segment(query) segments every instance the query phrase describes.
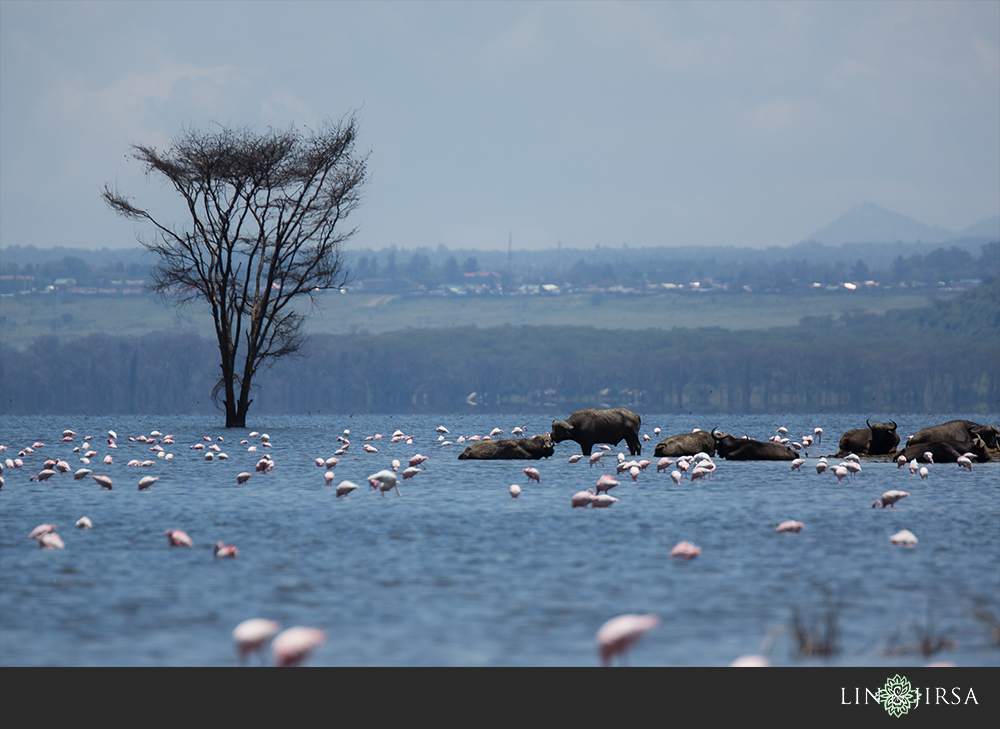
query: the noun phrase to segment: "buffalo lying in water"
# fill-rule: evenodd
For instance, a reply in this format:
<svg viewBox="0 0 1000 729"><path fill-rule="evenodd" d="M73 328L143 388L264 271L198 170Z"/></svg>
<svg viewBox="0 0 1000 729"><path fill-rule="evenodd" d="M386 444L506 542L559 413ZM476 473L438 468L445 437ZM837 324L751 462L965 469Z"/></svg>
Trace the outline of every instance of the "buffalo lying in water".
<svg viewBox="0 0 1000 729"><path fill-rule="evenodd" d="M908 439L906 446L942 441L973 442L977 436L981 438L987 448L997 449L998 430L995 426L983 425L967 420L954 420L943 424L928 427L920 430Z"/></svg>
<svg viewBox="0 0 1000 729"><path fill-rule="evenodd" d="M928 462L923 454L930 452L935 463L952 463L966 453L972 453L976 462L987 462L991 460L986 450L986 446L982 438L977 437L972 442L950 440L910 445L901 451L901 455L908 461L915 459L919 462Z"/></svg>
<svg viewBox="0 0 1000 729"><path fill-rule="evenodd" d="M866 419L867 428L850 430L844 433L840 441L840 451L836 456L840 457L852 453L861 456L888 455L895 451L900 441L900 436L896 433L897 425L893 420L888 423L871 423Z"/></svg>
<svg viewBox="0 0 1000 729"><path fill-rule="evenodd" d="M598 443L608 444L613 446L625 439L631 455L641 455L639 432L641 421L640 416L624 407L606 410L586 409L576 411L568 419L553 421L551 435L554 442L573 440L579 444L584 455L591 455L593 446Z"/></svg>
<svg viewBox="0 0 1000 729"><path fill-rule="evenodd" d="M490 460L509 459L536 460L553 455L554 451L554 443L549 434L541 434L528 438L514 438L478 441L470 445L459 455L457 459L477 459Z"/></svg>
<svg viewBox="0 0 1000 729"><path fill-rule="evenodd" d="M693 456L700 452L704 452L710 456L715 456L715 438L709 433L700 430L695 432L680 434L668 437L657 444L654 451L654 457L675 457L689 455Z"/></svg>
<svg viewBox="0 0 1000 729"><path fill-rule="evenodd" d="M718 455L728 460L737 460L741 461L754 460L764 460L787 461L795 460L799 455L791 448L779 443L758 441L746 438L737 438L729 434L717 433L714 427L711 434L715 442L715 447Z"/></svg>

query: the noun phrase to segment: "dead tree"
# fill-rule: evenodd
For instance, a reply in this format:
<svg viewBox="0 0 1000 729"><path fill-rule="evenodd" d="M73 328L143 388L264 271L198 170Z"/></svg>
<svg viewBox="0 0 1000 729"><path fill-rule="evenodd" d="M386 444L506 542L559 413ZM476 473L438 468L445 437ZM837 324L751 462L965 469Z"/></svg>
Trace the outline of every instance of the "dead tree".
<svg viewBox="0 0 1000 729"><path fill-rule="evenodd" d="M120 216L152 226L152 237L138 240L156 259L151 271L152 289L158 296L181 305L207 302L213 316L221 359L221 374L211 396L225 413L227 427L245 427L254 375L280 358L298 353L304 343L302 303L314 309L319 293L344 286L349 278L340 248L356 229L343 229L344 220L359 205L366 178L366 158L355 153L357 127L352 115L337 123L327 121L318 132L301 133L293 128L256 134L247 129L185 130L163 154L152 147L132 145L132 157L143 164L147 175L166 178L183 200L187 213L182 225L158 219L106 184L101 197Z"/></svg>

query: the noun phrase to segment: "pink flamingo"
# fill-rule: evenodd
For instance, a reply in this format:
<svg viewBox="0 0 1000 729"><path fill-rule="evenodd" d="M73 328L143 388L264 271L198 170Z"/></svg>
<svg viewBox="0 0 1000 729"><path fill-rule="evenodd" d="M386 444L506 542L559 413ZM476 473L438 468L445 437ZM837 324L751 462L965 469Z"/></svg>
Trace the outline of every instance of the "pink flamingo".
<svg viewBox="0 0 1000 729"><path fill-rule="evenodd" d="M804 525L803 523L795 521L786 521L776 526L776 533L790 533L794 532L796 533L800 531Z"/></svg>
<svg viewBox="0 0 1000 729"><path fill-rule="evenodd" d="M594 463L599 463L604 454L603 450L602 452L593 453L589 458L590 467L593 467Z"/></svg>
<svg viewBox="0 0 1000 729"><path fill-rule="evenodd" d="M957 464L961 467L967 468L971 472L972 470L972 463L970 458L966 455L962 455L956 460Z"/></svg>
<svg viewBox="0 0 1000 729"><path fill-rule="evenodd" d="M605 508L609 507L620 499L611 496L606 493L596 495L592 500L590 505L594 508Z"/></svg>
<svg viewBox="0 0 1000 729"><path fill-rule="evenodd" d="M668 457L662 457L657 463L657 472L664 470L670 467L669 466L673 465L674 461Z"/></svg>
<svg viewBox="0 0 1000 729"><path fill-rule="evenodd" d="M416 475L420 473L422 469L415 467L409 467L403 470L402 477L404 479L412 479Z"/></svg>
<svg viewBox="0 0 1000 729"><path fill-rule="evenodd" d="M41 549L63 549L65 545L59 535L54 532L41 535L38 539L38 544Z"/></svg>
<svg viewBox="0 0 1000 729"><path fill-rule="evenodd" d="M358 488L357 484L344 480L336 488L336 496L339 497L347 495Z"/></svg>
<svg viewBox="0 0 1000 729"><path fill-rule="evenodd" d="M675 470L671 472L670 476L674 483L679 485L682 479L682 475L680 471Z"/></svg>
<svg viewBox="0 0 1000 729"><path fill-rule="evenodd" d="M509 488L509 492L512 499L517 499L521 491L520 486L516 484L512 484Z"/></svg>
<svg viewBox="0 0 1000 729"><path fill-rule="evenodd" d="M537 468L531 467L521 469L530 480L534 480L536 483L540 483L540 474Z"/></svg>
<svg viewBox="0 0 1000 729"><path fill-rule="evenodd" d="M701 553L702 549L694 544L687 541L682 541L673 547L668 556L680 559L693 559Z"/></svg>
<svg viewBox="0 0 1000 729"><path fill-rule="evenodd" d="M894 503L910 495L908 492L897 490L891 490L884 493L880 499L876 499L872 504L872 508L884 508L887 506L894 506Z"/></svg>
<svg viewBox="0 0 1000 729"><path fill-rule="evenodd" d="M192 547L193 543L189 536L184 531L171 529L166 531L165 533L168 537L169 545L172 547Z"/></svg>
<svg viewBox="0 0 1000 729"><path fill-rule="evenodd" d="M596 486L596 494L600 494L602 491L606 493L612 488L613 488L621 483L614 479L609 473L605 473L598 479Z"/></svg>
<svg viewBox="0 0 1000 729"><path fill-rule="evenodd" d="M325 632L313 628L298 626L286 630L277 635L272 644L272 656L274 665L279 667L296 666L303 662L310 654L316 648L324 642L326 638Z"/></svg>
<svg viewBox="0 0 1000 729"><path fill-rule="evenodd" d="M593 489L586 489L588 490L575 493L572 497L572 507L574 508L583 507L584 508L592 503L596 495Z"/></svg>
<svg viewBox="0 0 1000 729"><path fill-rule="evenodd" d="M657 615L649 614L645 615L631 614L624 614L608 620L598 631L596 635L600 660L603 666L609 666L614 656L621 656L620 661L625 664L626 652L648 632L656 627L660 621Z"/></svg>
<svg viewBox="0 0 1000 729"><path fill-rule="evenodd" d="M159 480L159 477L154 477L146 476L139 480L138 487L139 490L145 490L149 488L152 484Z"/></svg>
<svg viewBox="0 0 1000 729"><path fill-rule="evenodd" d="M896 457L897 468L901 468L906 465L907 461L905 455L900 455Z"/></svg>
<svg viewBox="0 0 1000 729"><path fill-rule="evenodd" d="M75 524L77 528L84 529L89 529L93 527L93 523L88 517L84 516L79 519Z"/></svg>
<svg viewBox="0 0 1000 729"><path fill-rule="evenodd" d="M214 553L217 558L234 558L238 556L238 549L232 545L225 545L220 541L216 541L214 547Z"/></svg>
<svg viewBox="0 0 1000 729"><path fill-rule="evenodd" d="M426 468L422 464L429 458L418 453L409 459L408 465L411 467L417 467Z"/></svg>
<svg viewBox="0 0 1000 729"><path fill-rule="evenodd" d="M243 472L237 475L237 480L238 484L242 484L249 480L252 475L248 472Z"/></svg>
<svg viewBox="0 0 1000 729"><path fill-rule="evenodd" d="M102 489L106 489L111 490L113 487L112 480L108 477L104 475L91 475L92 479L100 485Z"/></svg>
<svg viewBox="0 0 1000 729"><path fill-rule="evenodd" d="M260 618L242 621L234 630L232 634L233 640L236 647L241 665L245 663L248 654L260 652L265 644L280 631L280 626L276 621Z"/></svg>
<svg viewBox="0 0 1000 729"><path fill-rule="evenodd" d="M331 482L335 479L335 471L326 471L324 475L326 486L330 486Z"/></svg>
<svg viewBox="0 0 1000 729"><path fill-rule="evenodd" d="M54 533L56 528L56 524L41 524L33 529L29 535L29 539L37 539L45 534Z"/></svg>
<svg viewBox="0 0 1000 729"><path fill-rule="evenodd" d="M890 537L890 543L903 546L915 546L918 542L918 541L914 534L908 530L905 529Z"/></svg>

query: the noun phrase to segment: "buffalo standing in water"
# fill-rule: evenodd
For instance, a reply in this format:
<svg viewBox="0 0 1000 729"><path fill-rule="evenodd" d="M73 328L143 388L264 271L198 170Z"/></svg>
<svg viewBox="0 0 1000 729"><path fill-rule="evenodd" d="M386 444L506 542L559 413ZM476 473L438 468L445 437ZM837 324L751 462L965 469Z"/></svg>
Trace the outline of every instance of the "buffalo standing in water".
<svg viewBox="0 0 1000 729"><path fill-rule="evenodd" d="M711 434L715 442L715 447L718 455L728 460L746 461L751 460L764 460L787 461L795 460L799 455L791 448L779 443L758 441L746 438L737 438L731 435L723 433L716 434L717 429L713 428Z"/></svg>
<svg viewBox="0 0 1000 729"><path fill-rule="evenodd" d="M553 421L551 435L553 441L557 443L568 440L573 440L579 444L584 455L591 455L593 446L598 443L605 443L613 446L625 439L631 455L641 455L641 447L639 439L639 432L641 421L640 416L624 407L606 410L586 409L576 411L568 419Z"/></svg>
<svg viewBox="0 0 1000 729"><path fill-rule="evenodd" d="M995 426L983 425L967 420L954 420L943 424L928 427L920 430L911 437L906 443L907 447L923 443L929 443L941 441L952 441L973 443L977 437L981 438L987 448L997 449L998 431Z"/></svg>
<svg viewBox="0 0 1000 729"><path fill-rule="evenodd" d="M860 456L889 455L895 451L900 441L900 437L896 432L897 425L894 421L872 424L866 419L867 428L850 430L844 433L840 441L840 450L837 456L841 457L849 453L854 453Z"/></svg>
<svg viewBox="0 0 1000 729"><path fill-rule="evenodd" d="M529 438L514 438L478 441L470 445L459 455L457 459L480 459L484 460L499 459L511 459L536 460L553 455L554 451L553 439L547 434L540 434Z"/></svg>

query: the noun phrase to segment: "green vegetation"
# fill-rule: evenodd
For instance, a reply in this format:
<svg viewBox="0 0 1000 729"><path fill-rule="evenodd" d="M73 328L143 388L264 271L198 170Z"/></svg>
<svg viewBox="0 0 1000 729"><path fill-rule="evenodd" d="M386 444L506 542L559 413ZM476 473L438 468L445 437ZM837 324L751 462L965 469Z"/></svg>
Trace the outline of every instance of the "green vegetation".
<svg viewBox="0 0 1000 729"><path fill-rule="evenodd" d="M994 279L979 287L926 307L882 315L858 313L816 316L781 329L729 331L721 328L599 328L592 326L457 326L387 332L313 336L307 357L281 362L262 376L255 396L255 413L333 412L567 412L580 407L630 406L640 411L736 412L931 411L996 412L1000 403L1000 326L1000 282ZM49 336L35 341L22 352L5 349L0 362L0 389L4 413L147 412L214 412L209 399L217 365L213 342L192 334L158 334L138 338L94 335L75 341Z"/></svg>

